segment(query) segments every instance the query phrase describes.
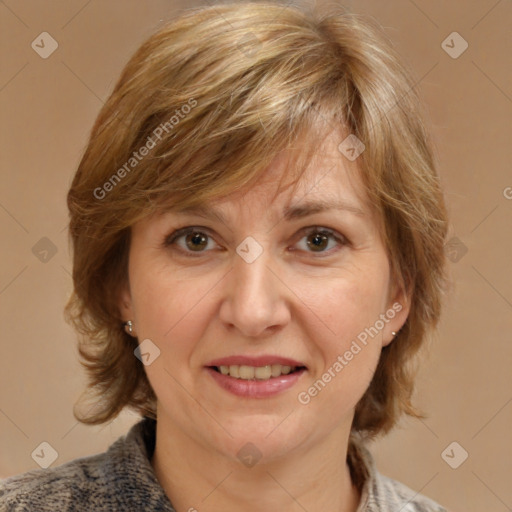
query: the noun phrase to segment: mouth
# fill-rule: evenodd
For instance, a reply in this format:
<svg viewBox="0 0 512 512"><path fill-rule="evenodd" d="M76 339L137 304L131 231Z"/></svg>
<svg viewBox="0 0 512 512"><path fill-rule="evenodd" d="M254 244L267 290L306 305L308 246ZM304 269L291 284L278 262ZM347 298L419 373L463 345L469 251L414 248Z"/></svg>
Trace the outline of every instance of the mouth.
<svg viewBox="0 0 512 512"><path fill-rule="evenodd" d="M294 366L278 364L274 364L262 366L234 365L228 365L210 366L210 368L223 375L242 380L251 380L264 381L277 378L299 372L307 368L304 366Z"/></svg>
<svg viewBox="0 0 512 512"><path fill-rule="evenodd" d="M275 355L264 355L256 357L239 355L221 358L209 362L205 368L215 383L229 393L246 398L269 398L280 394L296 385L309 369L301 362L288 358Z"/></svg>

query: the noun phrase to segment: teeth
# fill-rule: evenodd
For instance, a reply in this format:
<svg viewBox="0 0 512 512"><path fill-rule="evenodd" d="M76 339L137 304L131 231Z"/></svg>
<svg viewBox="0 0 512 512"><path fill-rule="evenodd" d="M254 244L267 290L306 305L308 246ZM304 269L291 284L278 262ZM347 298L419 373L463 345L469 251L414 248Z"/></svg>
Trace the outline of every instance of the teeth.
<svg viewBox="0 0 512 512"><path fill-rule="evenodd" d="M256 379L263 380L267 380L271 377L272 373L271 367L272 366L269 365L262 367L256 367L254 370L254 375Z"/></svg>
<svg viewBox="0 0 512 512"><path fill-rule="evenodd" d="M239 366L239 378L246 380L253 379L254 379L255 373L255 368L253 367L248 366L244 365L240 365L242 366ZM230 373L232 367L230 365Z"/></svg>
<svg viewBox="0 0 512 512"><path fill-rule="evenodd" d="M271 373L272 377L277 377L281 375L282 366L281 365L273 364L275 365L271 365Z"/></svg>
<svg viewBox="0 0 512 512"><path fill-rule="evenodd" d="M224 365L218 367L221 374L244 380L267 380L273 377L277 377L291 373L291 372L297 368L286 365L275 364L271 365L267 365L262 367L256 367L244 365L232 365L228 366Z"/></svg>
<svg viewBox="0 0 512 512"><path fill-rule="evenodd" d="M287 375L285 374L289 374L291 371L291 367L289 366L282 366L281 373Z"/></svg>

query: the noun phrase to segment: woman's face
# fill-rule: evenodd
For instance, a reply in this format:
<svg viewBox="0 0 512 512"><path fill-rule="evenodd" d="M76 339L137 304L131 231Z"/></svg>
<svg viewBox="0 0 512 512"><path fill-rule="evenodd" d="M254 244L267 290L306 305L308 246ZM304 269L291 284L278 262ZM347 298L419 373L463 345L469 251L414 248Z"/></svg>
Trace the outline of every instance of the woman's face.
<svg viewBox="0 0 512 512"><path fill-rule="evenodd" d="M276 159L257 185L244 194L240 192L224 200L204 205L208 212L169 212L143 220L133 227L129 263L129 290L123 295L123 314L134 322L148 378L158 398L158 419L169 431L178 432L198 445L232 458L253 455L268 460L330 442L333 447L340 439L347 438L356 405L371 381L383 346L392 340L392 331L399 331L409 311L401 292L394 290L386 251L366 201L355 162L350 162L337 150L338 138L331 134L295 190L288 188L271 201L287 161ZM321 209L327 203L334 205L329 209Z"/></svg>

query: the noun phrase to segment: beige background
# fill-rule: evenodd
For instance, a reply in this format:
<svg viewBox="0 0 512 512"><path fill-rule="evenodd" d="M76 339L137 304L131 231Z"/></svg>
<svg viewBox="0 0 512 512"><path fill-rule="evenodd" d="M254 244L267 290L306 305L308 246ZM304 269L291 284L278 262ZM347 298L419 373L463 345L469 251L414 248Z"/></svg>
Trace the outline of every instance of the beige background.
<svg viewBox="0 0 512 512"><path fill-rule="evenodd" d="M380 470L456 511L506 511L512 509L511 468L512 368L512 286L511 257L512 199L511 146L512 80L510 70L512 3L506 0L452 1L374 0L344 3L350 10L374 16L385 28L418 81L418 87L427 104L452 220L451 235L461 240L451 254L455 289L447 304L438 339L421 368L417 400L430 414L425 421L405 421L396 431L373 446ZM76 356L74 332L63 322L62 309L71 288L65 195L96 115L128 57L160 23L179 12L179 3L161 0L6 1L0 4L0 29L2 64L0 71L1 138L0 227L2 235L0 274L0 317L2 352L0 363L0 477L4 477L38 467L30 455L41 442L48 441L59 453L54 465L104 450L137 419L126 413L107 427L85 427L73 420L72 407L84 386L84 377ZM458 469L451 469L440 455L451 442L457 441L470 455ZM45 30L59 43L56 52L44 60L31 47L31 42ZM455 30L470 44L467 50L455 60L440 45ZM462 453L458 447L450 454L456 462Z"/></svg>

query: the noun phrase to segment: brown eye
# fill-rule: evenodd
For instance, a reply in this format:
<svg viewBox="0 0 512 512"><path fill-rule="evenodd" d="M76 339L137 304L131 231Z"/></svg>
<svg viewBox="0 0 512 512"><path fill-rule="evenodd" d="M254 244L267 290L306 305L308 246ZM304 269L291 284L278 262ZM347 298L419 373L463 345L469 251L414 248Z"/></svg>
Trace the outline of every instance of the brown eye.
<svg viewBox="0 0 512 512"><path fill-rule="evenodd" d="M185 241L187 248L193 251L200 251L206 247L208 243L208 239L206 235L200 232L193 232L185 236Z"/></svg>
<svg viewBox="0 0 512 512"><path fill-rule="evenodd" d="M302 237L298 242L297 246L301 252L310 254L315 253L317 257L320 257L332 255L342 247L349 244L349 241L342 235L330 229L321 227L314 227L302 229Z"/></svg>
<svg viewBox="0 0 512 512"><path fill-rule="evenodd" d="M324 250L328 246L329 240L329 236L324 233L317 232L319 233L314 233L307 236L307 245L315 252L319 252Z"/></svg>
<svg viewBox="0 0 512 512"><path fill-rule="evenodd" d="M205 253L212 249L216 245L212 237L208 234L206 230L193 227L185 227L175 231L164 239L164 247L175 247L180 251L189 255L195 253L199 256L203 253Z"/></svg>

